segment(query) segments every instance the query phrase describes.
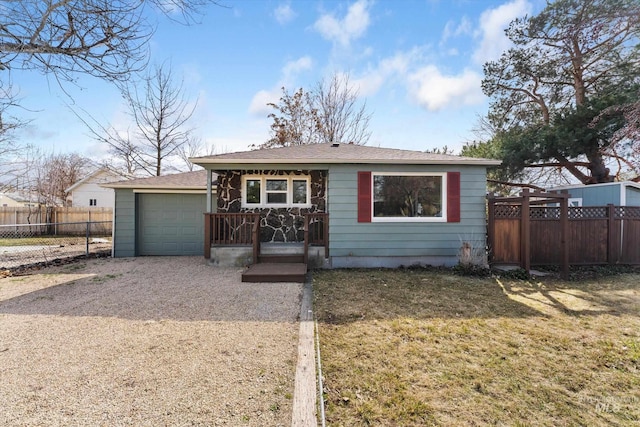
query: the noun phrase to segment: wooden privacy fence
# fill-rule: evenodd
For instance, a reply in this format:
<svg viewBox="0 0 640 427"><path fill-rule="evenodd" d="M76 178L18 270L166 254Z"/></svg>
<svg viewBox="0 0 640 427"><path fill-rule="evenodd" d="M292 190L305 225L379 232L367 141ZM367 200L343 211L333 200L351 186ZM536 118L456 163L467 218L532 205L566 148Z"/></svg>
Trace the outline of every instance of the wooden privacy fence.
<svg viewBox="0 0 640 427"><path fill-rule="evenodd" d="M531 265L561 265L566 273L569 265L624 264L640 264L640 207L622 207L613 205L593 207L568 207L568 194L528 192L524 190L519 197L511 198L489 197L488 210L488 233L489 255L491 263L518 265L528 270ZM560 206L548 206L555 204Z"/></svg>
<svg viewBox="0 0 640 427"><path fill-rule="evenodd" d="M111 208L89 207L41 207L0 207L0 225L14 225L52 223L96 222L112 221L113 215Z"/></svg>

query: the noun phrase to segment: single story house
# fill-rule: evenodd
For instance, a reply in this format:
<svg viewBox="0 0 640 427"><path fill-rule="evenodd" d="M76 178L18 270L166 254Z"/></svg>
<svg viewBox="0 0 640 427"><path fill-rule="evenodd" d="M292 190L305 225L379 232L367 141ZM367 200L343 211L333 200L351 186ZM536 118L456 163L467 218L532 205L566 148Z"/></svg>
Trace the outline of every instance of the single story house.
<svg viewBox="0 0 640 427"><path fill-rule="evenodd" d="M585 185L581 184L555 187L548 190L551 191L557 191L566 190L569 194L569 206L604 206L611 204L618 206L640 206L640 183L631 181L623 181L621 182L615 182Z"/></svg>
<svg viewBox="0 0 640 427"><path fill-rule="evenodd" d="M252 245L260 251L283 251L309 244L318 244L313 256L323 258L314 265L334 268L347 267L391 267L415 265L456 265L462 247L473 245L484 255L486 228L486 169L500 161L386 148L333 143L303 145L223 154L189 159L195 164L204 167L203 171L111 183L106 185L115 189L113 256L118 257L145 255L205 255L215 264L247 265L253 263Z"/></svg>
<svg viewBox="0 0 640 427"><path fill-rule="evenodd" d="M0 193L0 207L35 207L40 205L38 198L36 194L22 193L18 192L6 193L2 192L4 193Z"/></svg>
<svg viewBox="0 0 640 427"><path fill-rule="evenodd" d="M113 209L114 205L114 189L104 187L101 185L122 180L129 177L104 167L94 171L65 190L69 195L67 199L67 205L75 207L94 207L109 208Z"/></svg>
<svg viewBox="0 0 640 427"><path fill-rule="evenodd" d="M203 170L155 177L134 179L104 184L105 187L114 189L115 195L113 234L113 257L126 257L152 255L202 255L204 243L204 212L216 210L215 197L211 198L211 194L215 194L215 184L210 186L207 194L207 172ZM213 200L208 206L207 199Z"/></svg>

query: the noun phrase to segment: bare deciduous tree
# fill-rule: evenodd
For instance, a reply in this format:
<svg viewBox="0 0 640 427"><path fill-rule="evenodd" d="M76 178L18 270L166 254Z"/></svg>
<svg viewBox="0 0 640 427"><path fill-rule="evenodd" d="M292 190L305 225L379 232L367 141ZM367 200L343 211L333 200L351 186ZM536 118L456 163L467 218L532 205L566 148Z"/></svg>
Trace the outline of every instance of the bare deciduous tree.
<svg viewBox="0 0 640 427"><path fill-rule="evenodd" d="M132 84L123 92L128 105L128 113L132 121L131 129L122 130L110 125L102 125L95 118L86 119L75 113L87 126L93 138L108 145L110 151L119 162L123 164L127 173L131 174L142 172L151 176L158 176L162 174L165 160L174 157L180 158L181 148L191 140L191 129L187 127L187 123L194 113L197 103L188 102L184 92L182 81L176 82L170 65L164 64L156 67L145 76L139 84Z"/></svg>
<svg viewBox="0 0 640 427"><path fill-rule="evenodd" d="M23 144L16 137L17 132L28 124L28 121L22 120L13 114L14 110L19 107L19 100L10 81L4 83L0 80L0 182L6 183L12 180L15 175L20 169L20 165L16 163L16 158L24 147Z"/></svg>
<svg viewBox="0 0 640 427"><path fill-rule="evenodd" d="M88 173L92 165L91 160L76 153L57 154L53 153L46 153L37 148L29 147L21 153L21 158L14 162L13 178L17 184L11 188L33 197L31 201L48 206L65 205L68 194L66 190Z"/></svg>
<svg viewBox="0 0 640 427"><path fill-rule="evenodd" d="M147 59L147 43L155 28L148 18L147 8L154 7L172 18L181 16L184 23L190 23L205 5L218 2L211 0L124 0L120 1L102 0L22 0L18 1L3 1L0 10L0 70L7 69L36 70L47 73L52 73L60 80L73 81L75 73L85 73L109 80L117 81L126 79L131 71L144 67Z"/></svg>
<svg viewBox="0 0 640 427"><path fill-rule="evenodd" d="M359 103L358 91L350 85L348 75L335 75L330 79L319 82L312 92L306 92L301 88L290 95L283 86L283 94L278 104L271 103L267 104L276 111L267 116L273 120L271 127L271 138L266 142L257 146L257 148L265 148L317 143L340 142L364 145L368 142L371 134L368 128L371 116L366 109L366 102Z"/></svg>
<svg viewBox="0 0 640 427"><path fill-rule="evenodd" d="M278 104L270 103L267 105L277 111L268 115L273 121L271 125L271 138L263 144L259 145L259 148L282 147L286 146L308 144L321 142L319 129L318 128L320 122L317 109L313 104L312 98L310 93L306 92L301 88L290 95L284 87L282 87L283 94Z"/></svg>
<svg viewBox="0 0 640 427"><path fill-rule="evenodd" d="M163 160L173 155L177 155L178 149L189 140L191 131L186 127L186 123L194 113L197 103L190 105L185 96L182 81L176 84L170 65L165 64L157 67L145 77L143 88L141 92L135 87L126 94L130 109L130 114L134 121L136 129L137 154L142 168L148 172L152 172L157 176L161 175Z"/></svg>
<svg viewBox="0 0 640 427"><path fill-rule="evenodd" d="M335 74L328 80L324 80L317 84L313 96L313 104L317 108L319 121L318 127L323 142L341 142L362 145L367 143L371 135L369 128L371 114L367 112L366 102L359 103L359 91L351 86L349 76Z"/></svg>
<svg viewBox="0 0 640 427"><path fill-rule="evenodd" d="M91 164L90 160L75 153L68 154L50 154L42 157L38 166L38 179L35 183L35 190L39 196L40 202L48 206L61 205L66 205L68 194L66 190L82 178L88 173L88 168Z"/></svg>
<svg viewBox="0 0 640 427"><path fill-rule="evenodd" d="M178 148L177 153L178 157L184 162L185 168L189 171L193 171L197 166L188 159L190 158L204 156L208 156L216 154L216 149L215 145L205 143L200 137L190 137L183 145Z"/></svg>

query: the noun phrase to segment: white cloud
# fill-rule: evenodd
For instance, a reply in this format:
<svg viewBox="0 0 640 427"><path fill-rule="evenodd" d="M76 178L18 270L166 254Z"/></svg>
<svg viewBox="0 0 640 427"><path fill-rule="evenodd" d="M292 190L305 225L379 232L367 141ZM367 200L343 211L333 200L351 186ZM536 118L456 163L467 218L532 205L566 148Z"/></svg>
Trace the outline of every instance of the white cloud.
<svg viewBox="0 0 640 427"><path fill-rule="evenodd" d="M445 25L441 38L440 45L444 44L451 38L458 37L464 35L469 35L473 34L472 24L470 20L465 16L461 20L457 25L454 21L448 21Z"/></svg>
<svg viewBox="0 0 640 427"><path fill-rule="evenodd" d="M270 90L261 90L256 93L252 99L249 108L249 113L257 115L265 115L269 113L272 109L266 104L271 103L277 103L282 93L280 88L275 88Z"/></svg>
<svg viewBox="0 0 640 427"><path fill-rule="evenodd" d="M481 89L481 81L482 77L476 72L469 70L464 70L461 74L450 76L443 75L437 67L433 65L428 65L410 74L408 77L411 95L420 105L426 108L430 111L437 111L452 106L475 105L483 102L484 98Z"/></svg>
<svg viewBox="0 0 640 427"><path fill-rule="evenodd" d="M266 105L269 103L277 103L282 95L282 87L286 88L294 84L295 78L298 73L311 69L314 64L310 56L304 56L294 60L290 61L285 64L282 69L282 77L274 87L268 90L260 90L254 95L250 103L249 112L256 115L265 115L271 112L271 108Z"/></svg>
<svg viewBox="0 0 640 427"><path fill-rule="evenodd" d="M474 61L479 64L498 59L502 53L510 47L511 43L504 33L510 22L514 19L531 13L532 7L530 3L526 0L513 0L496 8L486 10L481 14L479 22L480 28L477 34L482 38L473 56Z"/></svg>
<svg viewBox="0 0 640 427"><path fill-rule="evenodd" d="M371 5L368 0L358 0L349 7L347 13L343 19L336 18L333 14L323 14L314 24L313 28L317 31L326 39L344 46L348 46L352 40L359 38L365 33L370 24L369 9Z"/></svg>
<svg viewBox="0 0 640 427"><path fill-rule="evenodd" d="M305 56L296 60L287 62L283 68L282 71L284 77L283 79L285 83L296 74L302 71L308 70L312 68L313 63L311 57Z"/></svg>
<svg viewBox="0 0 640 427"><path fill-rule="evenodd" d="M370 96L376 93L385 82L397 76L404 76L411 65L419 54L419 49L415 49L405 52L400 52L391 57L381 60L375 68L369 70L365 73L356 78L351 80L354 87L358 88L359 95L363 97Z"/></svg>
<svg viewBox="0 0 640 427"><path fill-rule="evenodd" d="M277 21L282 25L284 25L292 21L297 15L291 7L287 2L286 4L282 4L277 7L274 11L274 16Z"/></svg>

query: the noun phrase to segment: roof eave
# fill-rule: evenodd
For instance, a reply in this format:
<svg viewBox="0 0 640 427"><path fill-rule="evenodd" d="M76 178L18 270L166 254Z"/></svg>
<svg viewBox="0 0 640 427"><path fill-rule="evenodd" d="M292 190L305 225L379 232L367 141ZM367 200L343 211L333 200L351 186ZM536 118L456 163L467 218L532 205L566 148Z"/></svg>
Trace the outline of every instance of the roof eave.
<svg viewBox="0 0 640 427"><path fill-rule="evenodd" d="M164 189L169 190L176 190L180 189L187 190L206 190L206 185L195 186L191 185L187 186L175 185L140 185L122 184L112 185L106 184L101 186L103 187L117 189L139 189L160 190ZM217 186L215 184L211 186L214 188Z"/></svg>
<svg viewBox="0 0 640 427"><path fill-rule="evenodd" d="M291 158L275 159L215 159L191 158L190 161L195 164L200 166L211 165L225 165L264 164L288 164L297 165L330 164L370 164L417 165L466 165L489 166L495 166L499 165L503 162L499 160L475 159L464 159L446 160L442 159L426 160L415 159L401 160L374 159L368 160L348 159L350 160L338 159L293 159Z"/></svg>

